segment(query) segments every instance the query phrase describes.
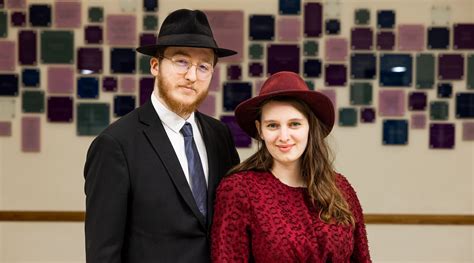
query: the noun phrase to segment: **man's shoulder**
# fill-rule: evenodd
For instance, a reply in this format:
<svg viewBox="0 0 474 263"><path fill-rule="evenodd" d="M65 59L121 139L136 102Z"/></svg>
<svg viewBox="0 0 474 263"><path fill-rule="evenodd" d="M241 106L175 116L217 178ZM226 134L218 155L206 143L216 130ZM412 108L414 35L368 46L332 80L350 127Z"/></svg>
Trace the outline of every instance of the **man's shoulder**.
<svg viewBox="0 0 474 263"><path fill-rule="evenodd" d="M117 139L128 138L132 134L136 132L137 128L141 125L139 119L138 113L141 108L136 108L136 109L116 120L103 130L99 136L103 134L107 134Z"/></svg>
<svg viewBox="0 0 474 263"><path fill-rule="evenodd" d="M196 114L200 120L213 127L225 128L226 127L224 123L221 121L213 117L208 115L201 112L196 112Z"/></svg>

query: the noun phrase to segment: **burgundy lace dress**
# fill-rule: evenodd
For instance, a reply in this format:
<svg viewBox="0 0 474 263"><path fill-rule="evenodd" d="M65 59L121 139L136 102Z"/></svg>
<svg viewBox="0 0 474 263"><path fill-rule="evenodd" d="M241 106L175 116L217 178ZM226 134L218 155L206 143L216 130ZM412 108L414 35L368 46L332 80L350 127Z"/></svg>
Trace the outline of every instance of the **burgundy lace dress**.
<svg viewBox="0 0 474 263"><path fill-rule="evenodd" d="M309 205L308 196L305 188L291 187L282 183L269 172L251 172L238 173L225 178L218 187L213 220L211 253L213 262L319 262L371 262L361 206L354 190L344 176L337 174L336 183L348 202L355 219L355 227L335 224L328 224L320 220L317 211Z"/></svg>

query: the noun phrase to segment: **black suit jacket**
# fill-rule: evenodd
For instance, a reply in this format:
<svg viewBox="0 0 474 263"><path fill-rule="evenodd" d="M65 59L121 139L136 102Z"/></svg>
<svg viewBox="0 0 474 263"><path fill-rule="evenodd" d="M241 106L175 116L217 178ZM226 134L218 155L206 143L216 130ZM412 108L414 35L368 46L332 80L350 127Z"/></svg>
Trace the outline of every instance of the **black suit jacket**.
<svg viewBox="0 0 474 263"><path fill-rule="evenodd" d="M158 116L150 101L108 126L92 143L88 152L84 170L85 182L86 206L85 234L86 240L86 258L88 263L97 262L210 262L209 234L216 188L221 179L230 168L240 162L229 129L219 121L198 112L195 113L201 128L208 158L209 173L208 182L208 221L201 215L195 202L190 188L170 141Z"/></svg>

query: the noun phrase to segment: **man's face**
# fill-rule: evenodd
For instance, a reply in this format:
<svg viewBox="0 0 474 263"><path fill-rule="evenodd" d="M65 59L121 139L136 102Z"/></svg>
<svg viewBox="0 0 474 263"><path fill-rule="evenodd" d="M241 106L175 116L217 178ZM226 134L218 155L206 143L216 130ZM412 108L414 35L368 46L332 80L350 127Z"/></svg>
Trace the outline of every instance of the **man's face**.
<svg viewBox="0 0 474 263"><path fill-rule="evenodd" d="M155 87L158 91L158 99L163 103L171 110L186 119L191 113L195 111L207 95L213 69L214 53L212 49L204 48L178 47L168 47L165 51L160 63L157 58L152 58L150 62L151 66L151 72L156 78Z"/></svg>

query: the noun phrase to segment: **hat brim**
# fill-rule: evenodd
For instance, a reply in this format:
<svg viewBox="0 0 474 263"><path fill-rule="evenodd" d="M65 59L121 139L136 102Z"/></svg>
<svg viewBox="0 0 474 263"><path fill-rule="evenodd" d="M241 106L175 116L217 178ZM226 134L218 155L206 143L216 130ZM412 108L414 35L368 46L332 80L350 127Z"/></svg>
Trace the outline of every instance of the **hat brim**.
<svg viewBox="0 0 474 263"><path fill-rule="evenodd" d="M326 134L324 134L324 138L330 133L334 125L335 117L334 107L330 99L323 94L315 91L305 90L295 90L293 91L278 91L255 97L247 100L241 103L236 107L235 112L236 121L245 133L246 132L252 138L258 139L258 132L254 121L259 117L257 110L261 103L272 97L282 97L280 96L290 97L304 101L316 116L327 128Z"/></svg>
<svg viewBox="0 0 474 263"><path fill-rule="evenodd" d="M185 47L206 48L213 49L215 53L219 58L224 57L231 56L237 54L237 52L233 50L223 48L219 48L213 39L209 37L200 35L190 34L180 34L178 35L171 35L167 36L159 37L155 45L147 45L139 47L135 50L138 52L150 56L156 56L156 53L159 48L166 47L174 46Z"/></svg>

